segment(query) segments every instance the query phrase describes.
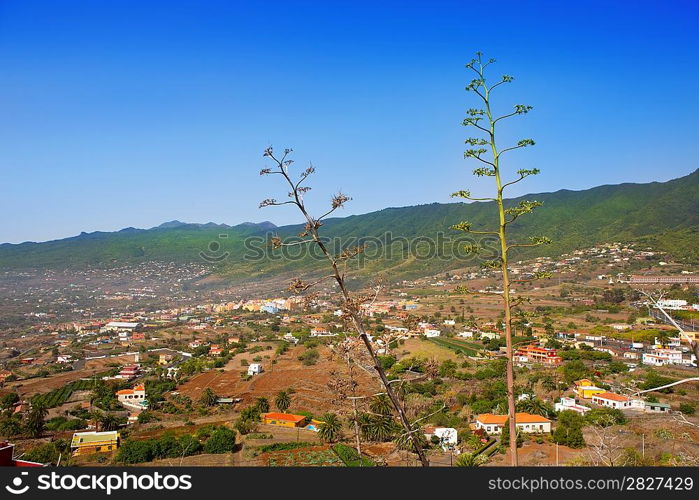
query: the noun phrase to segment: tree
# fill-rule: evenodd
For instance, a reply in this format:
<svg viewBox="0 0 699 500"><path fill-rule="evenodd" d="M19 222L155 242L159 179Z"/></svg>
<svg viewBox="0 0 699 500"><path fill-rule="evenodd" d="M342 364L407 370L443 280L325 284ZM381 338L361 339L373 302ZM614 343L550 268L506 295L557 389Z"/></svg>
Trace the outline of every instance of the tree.
<svg viewBox="0 0 699 500"><path fill-rule="evenodd" d="M113 431L118 429L120 424L120 420L115 414L106 413L99 418L99 423L101 431Z"/></svg>
<svg viewBox="0 0 699 500"><path fill-rule="evenodd" d="M220 427L214 431L204 444L204 452L207 453L218 454L231 452L235 450L236 440L236 433L230 429L224 427Z"/></svg>
<svg viewBox="0 0 699 500"><path fill-rule="evenodd" d="M36 438L41 436L45 429L45 418L49 411L42 405L38 404L34 404L26 417L25 428L30 436Z"/></svg>
<svg viewBox="0 0 699 500"><path fill-rule="evenodd" d="M565 363L561 369L565 380L569 384L575 381L588 376L590 372L586 365L580 360L573 360Z"/></svg>
<svg viewBox="0 0 699 500"><path fill-rule="evenodd" d="M280 391L276 396L275 401L275 405L280 412L284 413L290 407L291 403L291 397L287 391Z"/></svg>
<svg viewBox="0 0 699 500"><path fill-rule="evenodd" d="M272 238L271 243L276 249L284 246L313 244L318 248L329 264L331 273L309 284L299 279L294 280L289 289L297 293L303 293L314 286L327 280L333 280L338 287L342 302L343 317L350 323L363 344L372 361L375 370L397 414L404 430L413 439L416 451L423 467L430 466L427 457L420 445L418 435L414 433L406 412L387 377L367 333L362 308L363 304L370 301L373 297L358 297L350 293L346 280L348 262L364 252L364 247L360 245L352 248L345 248L338 254L333 254L322 238L319 231L324 219L346 204L351 199L342 193L332 196L330 209L319 217L313 217L306 208L304 196L311 188L304 184L308 177L316 171L313 165L304 170L296 180L292 180L290 169L294 161L288 158L292 149L285 149L282 156L277 158L271 146L264 151L264 156L274 162L275 168L265 168L260 171L261 175L281 175L289 188L289 200L279 202L271 197L260 202L260 207L288 205L293 205L302 213L306 223L297 240L285 243L278 237Z"/></svg>
<svg viewBox="0 0 699 500"><path fill-rule="evenodd" d="M7 409L11 407L20 400L19 395L15 392L11 392L0 397L0 409Z"/></svg>
<svg viewBox="0 0 699 500"><path fill-rule="evenodd" d="M264 397L259 397L256 401L255 405L257 409L260 413L265 413L269 412L270 408L270 405L268 399Z"/></svg>
<svg viewBox="0 0 699 500"><path fill-rule="evenodd" d="M582 429L586 422L584 417L578 413L569 410L561 411L558 417L558 422L552 436L553 442L573 448L581 448L585 446L585 442Z"/></svg>
<svg viewBox="0 0 699 500"><path fill-rule="evenodd" d="M323 415L322 420L318 427L318 433L321 440L327 442L331 443L339 441L342 436L342 423L336 414L332 413L327 413Z"/></svg>
<svg viewBox="0 0 699 500"><path fill-rule="evenodd" d="M475 128L478 134L486 137L470 137L465 142L470 148L465 151L464 157L477 160L481 165L472 172L476 177L490 177L494 179L496 190L495 197L478 198L472 197L470 191L462 190L451 195L473 201L495 202L499 222L497 228L485 230L472 228L472 224L466 220L457 224L451 228L475 235L486 237L496 237L499 243L499 258L483 262L485 268L499 269L502 274L504 320L507 364L506 377L508 389L508 412L510 432L510 446L512 458L512 465L517 465L516 415L514 392L514 371L512 337L512 309L525 301L523 296L512 297L510 292L511 282L508 266L508 254L517 248L534 247L552 242L548 238L541 236L531 236L528 243L512 243L507 240L508 226L524 215L529 214L543 204L537 200L522 200L517 205L505 207L504 190L528 177L540 173L539 169L521 169L517 171L517 178L504 183L501 167L501 158L504 153L534 145L533 139L521 139L516 145L504 148L499 147L496 141L496 126L500 122L511 117L528 113L533 107L527 105L517 104L512 112L496 117L491 108L491 94L497 87L513 81L513 77L505 74L496 84L489 84L486 79L485 71L488 66L495 62L494 58L483 63L481 52L465 66L476 74L465 90L475 93L482 102L483 108L470 108L462 125ZM484 248L476 243L468 249L477 254ZM545 273L536 273L533 278L546 277Z"/></svg>
<svg viewBox="0 0 699 500"><path fill-rule="evenodd" d="M553 412L553 408L552 408L543 401L537 398L530 397L517 402L517 411L531 414L540 415L544 417L550 417Z"/></svg>
<svg viewBox="0 0 699 500"><path fill-rule="evenodd" d="M390 399L384 394L378 394L373 397L370 402L369 407L372 412L379 415L384 416L389 416L391 413L391 409L392 405Z"/></svg>
<svg viewBox="0 0 699 500"><path fill-rule="evenodd" d="M0 435L6 437L13 437L18 435L22 433L22 423L21 419L17 416L13 415L0 415Z"/></svg>
<svg viewBox="0 0 699 500"><path fill-rule="evenodd" d="M205 406L209 407L213 406L217 403L218 397L211 388L206 388L202 394L200 398L200 403Z"/></svg>
<svg viewBox="0 0 699 500"><path fill-rule="evenodd" d="M696 408L693 404L685 402L681 403L679 407L679 411L683 414L688 415L692 415L696 412Z"/></svg>

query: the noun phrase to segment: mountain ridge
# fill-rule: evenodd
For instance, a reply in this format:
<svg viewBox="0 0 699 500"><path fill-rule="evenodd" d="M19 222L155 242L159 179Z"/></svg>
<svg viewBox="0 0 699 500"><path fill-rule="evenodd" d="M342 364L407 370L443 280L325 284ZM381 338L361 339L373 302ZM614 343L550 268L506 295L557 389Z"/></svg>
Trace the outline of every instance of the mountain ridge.
<svg viewBox="0 0 699 500"><path fill-rule="evenodd" d="M530 194L506 200L508 207L524 199L538 199L545 204L533 214L522 218L511 226L512 242L531 236L545 235L554 240L552 245L522 252L521 256L554 255L608 241L636 241L650 244L686 262L699 262L699 255L696 244L699 231L699 169L686 176L663 182L608 184L584 190L561 189L554 192ZM0 245L0 266L4 268L67 268L85 266L99 266L147 260L157 260L201 262L211 257L216 272L231 278L265 276L292 270L312 270L318 266L309 258L293 260L265 257L264 241L271 233L290 238L301 232L302 224L278 226L268 222L232 225L209 223L186 223L174 220L149 229L126 228L115 232L94 232L48 242ZM468 219L476 230L491 228L496 222L493 202L458 203L434 203L402 207L389 207L369 213L324 220L323 234L331 239L376 241L389 235L399 238L454 238L461 234L449 229L451 225ZM446 268L458 264L445 259L424 260L392 256L366 264L366 271L372 273L399 268L411 272L430 272L441 266ZM245 258L254 239L262 253L257 260ZM221 261L216 258L227 251L227 257Z"/></svg>

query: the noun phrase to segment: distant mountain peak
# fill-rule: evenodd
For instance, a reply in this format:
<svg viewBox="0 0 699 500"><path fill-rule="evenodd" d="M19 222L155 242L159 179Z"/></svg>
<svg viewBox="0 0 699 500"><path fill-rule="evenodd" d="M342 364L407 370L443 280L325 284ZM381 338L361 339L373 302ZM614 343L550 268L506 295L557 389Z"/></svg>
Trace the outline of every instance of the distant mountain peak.
<svg viewBox="0 0 699 500"><path fill-rule="evenodd" d="M178 220L173 220L171 221L165 222L156 227L162 229L181 227L182 226L188 225Z"/></svg>
<svg viewBox="0 0 699 500"><path fill-rule="evenodd" d="M256 228L265 230L270 229L274 229L278 227L273 223L269 221L265 221L257 223L249 222L245 222L238 225L240 227L254 227Z"/></svg>

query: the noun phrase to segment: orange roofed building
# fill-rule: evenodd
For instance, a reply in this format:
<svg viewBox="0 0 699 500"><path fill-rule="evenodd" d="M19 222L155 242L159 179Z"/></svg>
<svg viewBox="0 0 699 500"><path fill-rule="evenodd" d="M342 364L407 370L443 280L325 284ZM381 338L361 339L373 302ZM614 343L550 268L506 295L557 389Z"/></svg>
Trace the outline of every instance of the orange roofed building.
<svg viewBox="0 0 699 500"><path fill-rule="evenodd" d="M526 345L528 346L523 346L518 349L515 354L516 359L521 362L529 362L540 363L548 365L557 365L562 362L562 358L557 353L555 349L541 347L533 345Z"/></svg>
<svg viewBox="0 0 699 500"><path fill-rule="evenodd" d="M631 407L631 400L629 397L609 392L603 392L592 396L592 402L599 405L617 409L623 409Z"/></svg>
<svg viewBox="0 0 699 500"><path fill-rule="evenodd" d="M130 409L144 410L147 406L145 386L142 384L138 384L132 389L125 389L117 391L116 394L118 401L123 405Z"/></svg>
<svg viewBox="0 0 699 500"><path fill-rule="evenodd" d="M302 427L307 417L300 415L291 414L271 412L263 414L263 423L266 424L288 427Z"/></svg>
<svg viewBox="0 0 699 500"><path fill-rule="evenodd" d="M516 413L516 425L519 430L526 433L546 433L551 432L551 421L543 416L524 413ZM490 434L501 434L509 415L498 415L486 413L478 415L476 419L476 429L481 429Z"/></svg>

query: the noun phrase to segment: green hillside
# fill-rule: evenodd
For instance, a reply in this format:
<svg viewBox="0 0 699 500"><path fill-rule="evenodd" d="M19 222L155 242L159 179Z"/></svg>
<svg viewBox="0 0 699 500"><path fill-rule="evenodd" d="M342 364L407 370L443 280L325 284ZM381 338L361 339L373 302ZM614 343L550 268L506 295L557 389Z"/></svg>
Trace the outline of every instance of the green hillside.
<svg viewBox="0 0 699 500"><path fill-rule="evenodd" d="M544 202L544 206L512 226L513 238L546 234L554 243L519 255L525 257L536 255L556 255L598 243L616 241L638 241L668 252L677 259L695 263L699 261L697 234L699 227L699 170L687 176L662 183L608 185L581 191L562 190L552 193L533 194L510 200L507 204L515 204L521 199L536 199ZM256 248L264 247L261 240L272 233L287 237L299 233L302 226L242 225L237 226L184 224L175 222L147 230L131 228L112 233L93 233L51 242L0 245L0 268L14 268L104 266L153 260L188 262L203 262L204 257L209 258L218 273L233 279L251 278L300 269L313 270L318 264L317 260L306 258L293 260L281 258L278 252L252 259L251 241ZM393 277L421 275L464 265L452 257L454 244L443 244L442 254L428 253L430 244L425 240L417 246L423 258L401 252L403 245L395 242L392 255L377 255L377 247L386 248L386 239L413 241L417 238L437 240L441 231L443 238L463 237L462 233L449 230L451 225L463 220L471 221L475 230L492 226L494 211L491 203L434 204L386 209L372 213L327 220L322 234L343 245L364 241L370 246L362 268L368 275L388 271Z"/></svg>

